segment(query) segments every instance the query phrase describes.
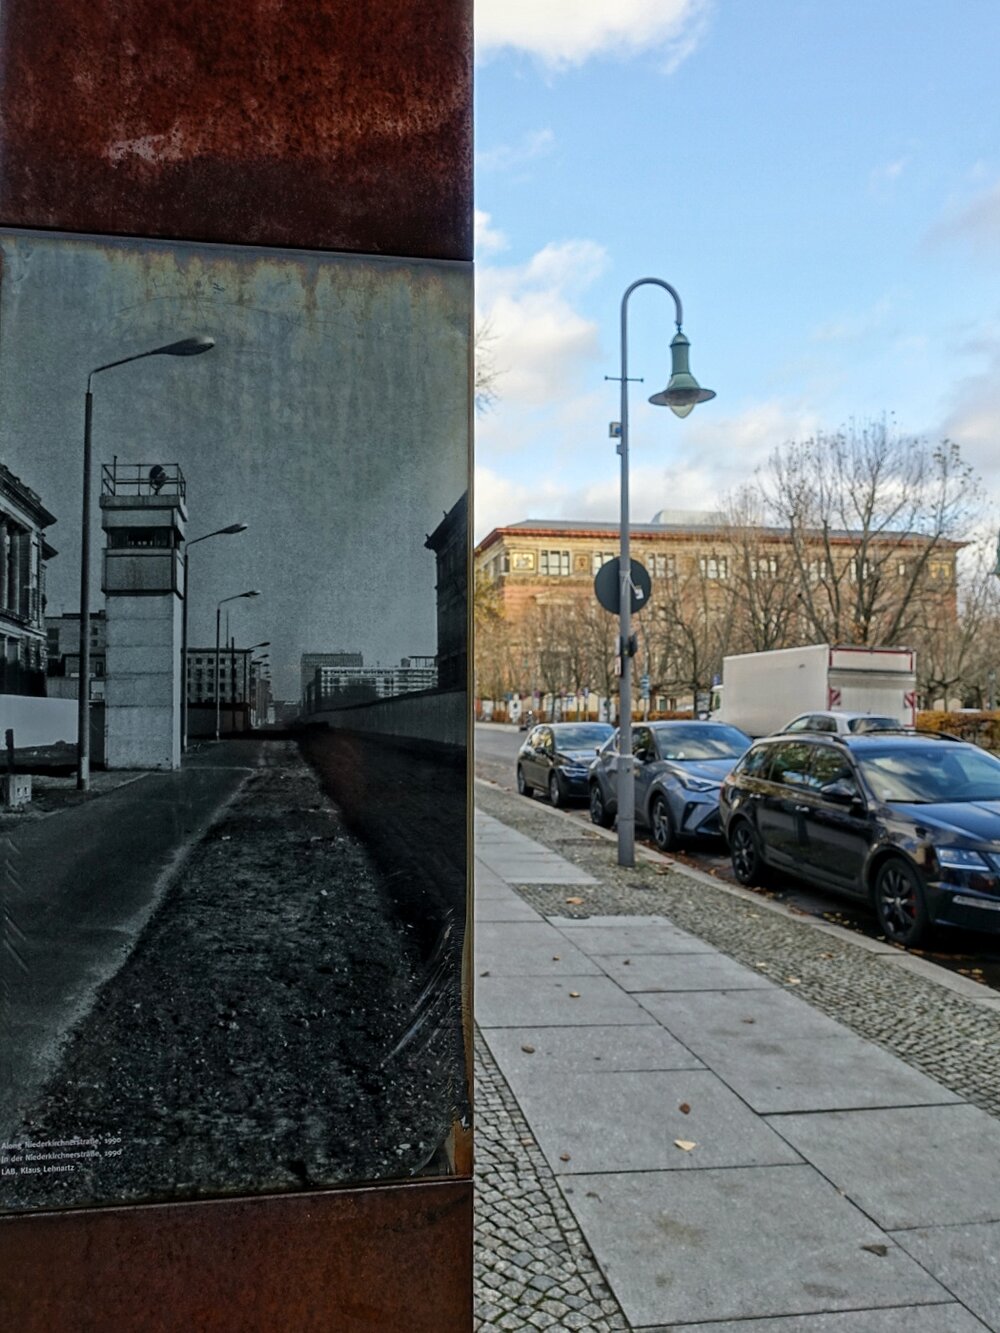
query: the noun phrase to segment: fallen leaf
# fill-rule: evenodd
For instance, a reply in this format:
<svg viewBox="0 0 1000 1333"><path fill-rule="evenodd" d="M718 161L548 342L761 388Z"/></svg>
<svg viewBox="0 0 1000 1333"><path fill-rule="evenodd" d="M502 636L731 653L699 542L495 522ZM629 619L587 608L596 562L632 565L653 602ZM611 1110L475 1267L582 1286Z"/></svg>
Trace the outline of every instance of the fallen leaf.
<svg viewBox="0 0 1000 1333"><path fill-rule="evenodd" d="M561 957L560 955L553 955L552 958L553 961L560 961Z"/></svg>
<svg viewBox="0 0 1000 1333"><path fill-rule="evenodd" d="M570 998L579 998L581 993L572 990L569 994Z"/></svg>
<svg viewBox="0 0 1000 1333"><path fill-rule="evenodd" d="M564 900L567 904L576 905L582 904L584 900L582 897L569 897Z"/></svg>
<svg viewBox="0 0 1000 1333"><path fill-rule="evenodd" d="M480 973L481 978L482 977L486 977L490 975L489 969L484 971Z"/></svg>
<svg viewBox="0 0 1000 1333"><path fill-rule="evenodd" d="M567 1162L571 1160L571 1155L568 1153L560 1154L560 1161Z"/></svg>
<svg viewBox="0 0 1000 1333"><path fill-rule="evenodd" d="M861 1248L878 1256L883 1257L888 1254L888 1246L883 1243L874 1243L870 1244L862 1244Z"/></svg>
<svg viewBox="0 0 1000 1333"><path fill-rule="evenodd" d="M524 1044L520 1047L522 1051L529 1054L534 1053L536 1048L532 1045L528 1044Z"/></svg>
<svg viewBox="0 0 1000 1333"><path fill-rule="evenodd" d="M691 1108L689 1103L683 1102L679 1105L679 1109L681 1113L686 1115L690 1113Z"/></svg>
<svg viewBox="0 0 1000 1333"><path fill-rule="evenodd" d="M630 965L630 959L627 958L623 960L623 965L626 966Z"/></svg>
<svg viewBox="0 0 1000 1333"><path fill-rule="evenodd" d="M679 1139L674 1140L675 1146L684 1151L690 1151L697 1147L697 1142L688 1140Z"/></svg>

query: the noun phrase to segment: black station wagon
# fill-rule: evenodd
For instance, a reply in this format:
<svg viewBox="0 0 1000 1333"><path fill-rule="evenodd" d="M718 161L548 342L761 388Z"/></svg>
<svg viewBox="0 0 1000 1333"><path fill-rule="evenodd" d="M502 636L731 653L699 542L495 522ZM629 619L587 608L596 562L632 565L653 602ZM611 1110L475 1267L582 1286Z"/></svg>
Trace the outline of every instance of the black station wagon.
<svg viewBox="0 0 1000 1333"><path fill-rule="evenodd" d="M833 888L871 901L887 939L905 946L918 945L933 924L1000 932L1000 761L978 747L945 737L884 732L871 734L774 736L755 743L725 780L720 795L720 815L737 879L745 885L756 885L767 867L781 868L818 886Z"/></svg>

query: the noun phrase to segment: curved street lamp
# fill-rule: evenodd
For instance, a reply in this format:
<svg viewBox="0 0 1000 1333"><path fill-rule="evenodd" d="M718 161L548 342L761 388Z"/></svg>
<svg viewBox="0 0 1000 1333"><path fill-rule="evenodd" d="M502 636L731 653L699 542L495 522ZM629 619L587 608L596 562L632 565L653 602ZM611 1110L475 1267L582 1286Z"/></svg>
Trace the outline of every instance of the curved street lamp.
<svg viewBox="0 0 1000 1333"><path fill-rule="evenodd" d="M619 651L621 661L617 793L618 865L634 867L635 787L632 747L631 606L632 591L629 520L627 309L629 297L640 286L652 284L665 289L674 299L676 333L671 343L672 371L666 388L648 399L652 405L669 407L678 417L686 417L697 404L715 398L715 392L701 387L689 370L689 341L682 331L683 312L680 296L670 284L660 278L648 277L635 281L626 290L621 301L621 417L617 450L621 457L620 482L621 504L620 532Z"/></svg>
<svg viewBox="0 0 1000 1333"><path fill-rule="evenodd" d="M93 378L98 373L137 360L160 355L189 357L207 352L215 346L214 338L204 336L194 336L104 364L91 370L88 375L85 403L81 553L80 632L80 682L78 694L78 740L77 789L88 790L90 781L90 570L91 481Z"/></svg>
<svg viewBox="0 0 1000 1333"><path fill-rule="evenodd" d="M189 722L187 671L189 587L188 564L190 548L198 543L220 535L235 535L248 530L248 524L244 522L236 522L193 539L185 543L184 562L184 597L182 613L182 635L181 668L182 694L181 704L182 720L182 752L186 751L188 746L188 720Z"/></svg>
<svg viewBox="0 0 1000 1333"><path fill-rule="evenodd" d="M215 689L216 719L215 738L217 742L220 738L221 732L221 697L220 674L221 665L220 648L221 606L234 600L259 597L259 590L249 590L220 600L217 605L216 622L215 669Z"/></svg>

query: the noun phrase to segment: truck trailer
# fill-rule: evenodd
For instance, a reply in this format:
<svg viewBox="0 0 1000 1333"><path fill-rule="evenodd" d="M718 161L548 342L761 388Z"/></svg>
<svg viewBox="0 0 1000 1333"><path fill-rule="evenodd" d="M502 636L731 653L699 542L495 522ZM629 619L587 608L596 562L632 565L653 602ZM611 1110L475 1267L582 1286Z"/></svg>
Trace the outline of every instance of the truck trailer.
<svg viewBox="0 0 1000 1333"><path fill-rule="evenodd" d="M835 710L893 717L903 726L914 726L916 709L915 654L911 649L818 645L730 656L723 660L722 686L713 693L712 719L729 723L756 737L779 731L794 717L810 711Z"/></svg>

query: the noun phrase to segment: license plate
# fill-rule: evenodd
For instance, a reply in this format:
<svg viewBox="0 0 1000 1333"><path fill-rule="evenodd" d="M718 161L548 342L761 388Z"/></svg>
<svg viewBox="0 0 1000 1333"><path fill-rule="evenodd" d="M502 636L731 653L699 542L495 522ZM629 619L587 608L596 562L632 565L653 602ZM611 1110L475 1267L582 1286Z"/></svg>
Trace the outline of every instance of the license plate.
<svg viewBox="0 0 1000 1333"><path fill-rule="evenodd" d="M1000 911L1000 901L987 901L980 899L974 899L963 896L956 896L952 899L953 905L966 906L992 911Z"/></svg>

